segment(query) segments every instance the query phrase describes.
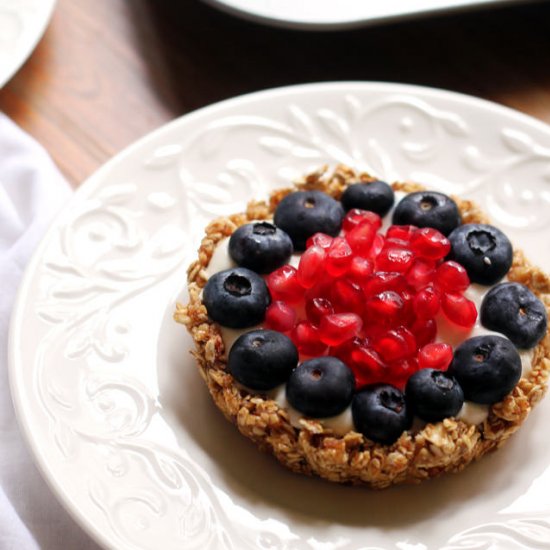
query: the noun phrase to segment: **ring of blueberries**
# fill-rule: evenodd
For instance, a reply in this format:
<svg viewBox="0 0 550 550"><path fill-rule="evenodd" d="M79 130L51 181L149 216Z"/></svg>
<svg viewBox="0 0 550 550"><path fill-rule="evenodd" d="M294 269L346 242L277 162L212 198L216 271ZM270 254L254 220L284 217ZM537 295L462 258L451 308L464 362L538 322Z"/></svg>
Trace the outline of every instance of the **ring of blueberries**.
<svg viewBox="0 0 550 550"><path fill-rule="evenodd" d="M252 390L267 392L284 383L289 404L305 416L322 419L338 415L350 405L355 429L380 444L393 444L411 425L414 416L431 423L457 415L466 401L487 405L499 402L511 392L521 377L521 360L516 347L529 349L537 345L547 331L546 308L526 286L511 282L498 283L512 266L512 245L504 233L488 224L462 224L457 204L443 193L427 191L407 194L394 208L391 227L382 235L380 217L388 213L396 199L388 183L375 181L350 184L339 201L320 191L296 191L286 196L275 209L274 222L253 222L239 227L230 238L228 250L237 267L214 274L204 287L203 302L211 319L223 326L240 329L264 324L240 336L229 350L227 368L237 382ZM503 335L472 336L453 350L448 344L435 342L437 314L461 329L472 329L477 319L477 308L463 294L471 282L493 286L485 296L479 312L482 325ZM302 251L297 269L288 263L294 250Z"/></svg>

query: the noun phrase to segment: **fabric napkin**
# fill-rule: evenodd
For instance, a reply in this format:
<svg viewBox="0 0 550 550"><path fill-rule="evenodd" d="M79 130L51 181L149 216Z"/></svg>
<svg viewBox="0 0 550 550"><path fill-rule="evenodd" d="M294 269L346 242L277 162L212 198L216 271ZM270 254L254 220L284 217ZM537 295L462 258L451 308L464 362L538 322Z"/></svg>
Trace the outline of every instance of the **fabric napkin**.
<svg viewBox="0 0 550 550"><path fill-rule="evenodd" d="M37 470L18 428L9 391L7 367L7 350L9 321L17 289L27 263L53 216L71 195L70 189L46 152L33 140L0 112L0 390L0 550L95 550L99 548L79 527L57 501Z"/></svg>

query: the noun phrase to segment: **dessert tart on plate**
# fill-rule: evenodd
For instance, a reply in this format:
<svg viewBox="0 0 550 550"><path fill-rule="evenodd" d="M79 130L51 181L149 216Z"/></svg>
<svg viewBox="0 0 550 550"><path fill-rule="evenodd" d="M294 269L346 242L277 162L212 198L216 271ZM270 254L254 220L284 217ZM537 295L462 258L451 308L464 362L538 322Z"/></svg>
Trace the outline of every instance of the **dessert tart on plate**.
<svg viewBox="0 0 550 550"><path fill-rule="evenodd" d="M216 405L244 434L294 472L317 475L328 480L380 488L404 482L417 482L447 472L456 472L504 443L521 425L544 394L550 369L550 340L547 329L547 308L550 303L550 277L529 263L473 202L451 197L408 182L386 183L342 165L307 175L290 188L274 191L267 202L250 202L246 211L212 221L188 273L189 303L176 305L175 320L185 325L194 339L197 364Z"/></svg>

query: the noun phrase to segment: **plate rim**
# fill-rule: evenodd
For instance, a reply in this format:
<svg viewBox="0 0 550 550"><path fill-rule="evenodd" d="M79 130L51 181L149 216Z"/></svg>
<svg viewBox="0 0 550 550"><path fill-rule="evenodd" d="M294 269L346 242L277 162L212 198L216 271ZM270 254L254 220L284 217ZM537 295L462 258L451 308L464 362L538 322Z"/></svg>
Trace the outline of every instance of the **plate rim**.
<svg viewBox="0 0 550 550"><path fill-rule="evenodd" d="M248 21L278 28L306 31L334 31L394 23L416 18L450 14L472 10L490 9L492 7L504 7L520 3L523 0L440 0L448 4L429 8L414 10L400 10L380 16L369 16L367 8L364 14L358 17L341 16L341 18L326 22L314 21L304 18L291 19L282 14L278 16L267 14L260 9L252 10L239 6L235 0L202 0L206 4L227 14L235 16Z"/></svg>
<svg viewBox="0 0 550 550"><path fill-rule="evenodd" d="M357 86L368 92L383 91L387 93L416 93L430 97L454 100L464 103L469 103L518 120L546 132L550 135L550 126L542 121L512 108L484 99L461 93L438 88L379 81L351 81L320 82L279 87L263 90L242 95L211 104L181 116L148 133L123 149L101 166L81 184L52 220L27 265L17 291L9 324L7 359L9 387L14 407L17 424L34 462L44 480L62 506L78 525L97 543L105 548L112 548L113 537L108 537L89 520L81 508L68 493L58 478L53 474L32 435L32 428L25 413L26 407L23 386L19 378L22 365L17 358L16 344L23 320L23 305L36 270L42 259L43 253L59 224L73 204L77 204L113 167L122 162L135 151L164 133L179 125L240 104L295 92L307 94L308 92L351 91L350 87Z"/></svg>

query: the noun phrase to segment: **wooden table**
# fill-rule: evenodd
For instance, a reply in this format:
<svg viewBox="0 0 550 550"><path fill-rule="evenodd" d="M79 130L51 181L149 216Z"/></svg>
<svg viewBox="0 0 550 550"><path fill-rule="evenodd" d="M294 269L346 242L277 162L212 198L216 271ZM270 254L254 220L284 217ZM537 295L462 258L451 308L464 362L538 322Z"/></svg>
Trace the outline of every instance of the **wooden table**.
<svg viewBox="0 0 550 550"><path fill-rule="evenodd" d="M270 87L309 82L336 80L376 80L405 82L450 89L486 98L512 107L550 123L550 2L524 3L516 6L335 33L286 31L255 25L227 16L195 0L59 0L50 27L30 60L0 93L0 108L44 145L73 185L77 186L110 157L141 136L174 117L225 98Z"/></svg>

